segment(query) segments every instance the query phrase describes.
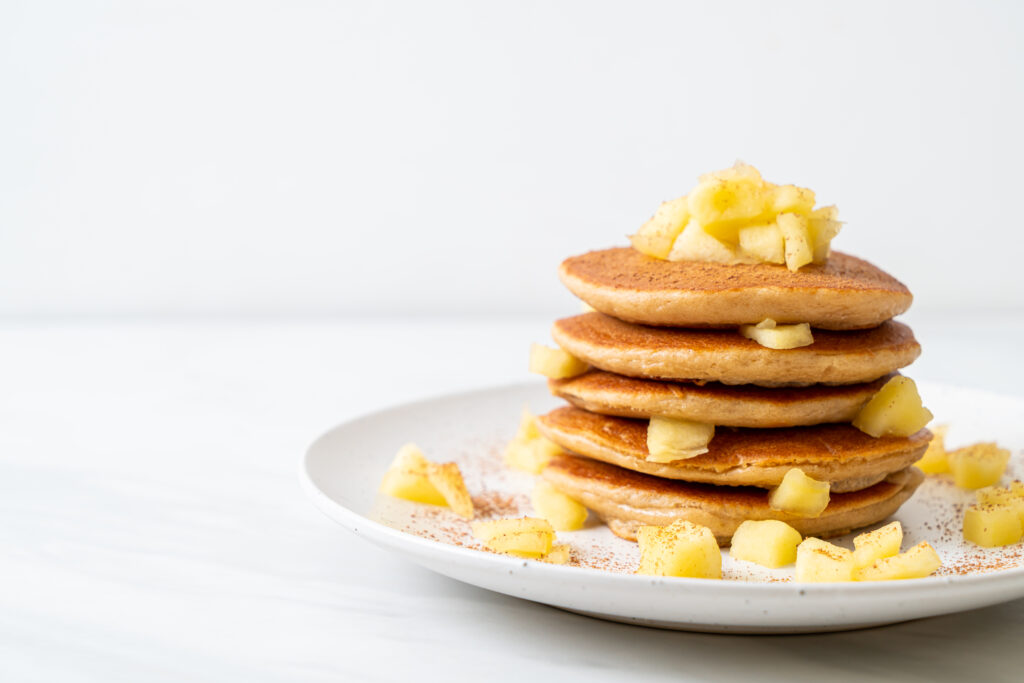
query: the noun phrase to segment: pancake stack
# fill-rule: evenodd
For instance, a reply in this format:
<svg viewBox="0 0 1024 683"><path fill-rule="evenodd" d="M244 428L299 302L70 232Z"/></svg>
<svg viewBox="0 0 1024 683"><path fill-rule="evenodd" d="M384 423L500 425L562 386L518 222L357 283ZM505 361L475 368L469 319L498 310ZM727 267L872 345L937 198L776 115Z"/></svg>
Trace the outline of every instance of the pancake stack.
<svg viewBox="0 0 1024 683"><path fill-rule="evenodd" d="M591 365L587 373L549 381L550 392L569 403L537 418L539 431L568 452L554 458L541 473L545 479L598 514L617 535L634 541L639 526L686 520L709 527L724 546L742 520L780 519L804 534L828 538L886 519L912 495L923 475L911 465L922 456L932 435L924 429L910 436L871 437L850 424L864 406L897 371L915 361L921 350L909 327L891 319L909 308L913 297L903 284L864 260L836 252L823 264L810 264L792 273L784 266L765 263L732 265L695 261L665 261L629 248L614 248L569 258L560 266L560 280L594 311L556 321L551 334L562 349ZM648 460L647 430L653 416L708 423L716 428L706 453L666 463ZM830 503L818 517L803 517L769 507L769 493L793 467L830 486ZM738 327L765 321L811 324L813 344L786 350L769 349L739 334Z"/></svg>

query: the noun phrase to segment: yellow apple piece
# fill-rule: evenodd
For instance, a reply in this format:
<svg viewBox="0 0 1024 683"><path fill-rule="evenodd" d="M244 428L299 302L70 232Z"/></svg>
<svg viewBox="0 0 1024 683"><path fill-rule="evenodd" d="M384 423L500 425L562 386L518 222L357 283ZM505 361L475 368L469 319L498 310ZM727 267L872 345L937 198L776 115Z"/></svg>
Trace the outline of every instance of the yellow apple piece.
<svg viewBox="0 0 1024 683"><path fill-rule="evenodd" d="M893 436L904 437L916 433L931 421L933 416L923 405L916 385L912 379L902 376L896 376L889 380L861 409L851 424L872 437Z"/></svg>
<svg viewBox="0 0 1024 683"><path fill-rule="evenodd" d="M647 433L648 461L662 463L691 458L709 451L708 446L714 435L714 425L700 422L660 417L654 417L650 419Z"/></svg>
<svg viewBox="0 0 1024 683"><path fill-rule="evenodd" d="M689 219L688 201L686 196L662 203L652 218L645 223L630 239L633 247L642 253L660 259L666 259L671 251L674 243Z"/></svg>
<svg viewBox="0 0 1024 683"><path fill-rule="evenodd" d="M796 563L794 579L799 582L844 582L853 580L854 564L853 553L849 550L817 538L812 537L806 539L798 545L796 553Z"/></svg>
<svg viewBox="0 0 1024 683"><path fill-rule="evenodd" d="M812 250L812 263L821 264L826 262L831 252L831 242L839 233L844 225L841 221L822 218L817 218L812 215L808 220L808 232L811 238Z"/></svg>
<svg viewBox="0 0 1024 683"><path fill-rule="evenodd" d="M741 253L750 257L757 262L761 262L781 264L785 263L785 250L784 241L781 230L775 222L764 224L747 226L740 229L738 233L738 240Z"/></svg>
<svg viewBox="0 0 1024 683"><path fill-rule="evenodd" d="M721 553L714 535L708 528L685 521L677 521L667 526L641 526L636 537L642 554L637 573L646 575L721 579Z"/></svg>
<svg viewBox="0 0 1024 683"><path fill-rule="evenodd" d="M529 371L540 374L551 379L560 379L573 377L586 372L589 366L583 361L560 348L552 348L539 344L532 344L530 349L529 366Z"/></svg>
<svg viewBox="0 0 1024 683"><path fill-rule="evenodd" d="M998 447L995 443L988 442L974 444L952 451L948 453L949 467L954 479L954 483L959 487L967 489L975 489L993 485L998 483L1004 472L1010 456L1009 450Z"/></svg>
<svg viewBox="0 0 1024 683"><path fill-rule="evenodd" d="M758 176L743 174L728 178L720 176L714 177L704 176L688 197L688 206L691 218L709 235L731 246L738 245L738 232L741 227L754 223L770 221L773 215L772 207L773 199L769 186Z"/></svg>
<svg viewBox="0 0 1024 683"><path fill-rule="evenodd" d="M488 521L474 522L472 527L473 535L492 551L530 558L538 558L548 554L551 550L555 536L555 531L547 520L526 517L518 519L504 519Z"/></svg>
<svg viewBox="0 0 1024 683"><path fill-rule="evenodd" d="M588 514L588 509L576 500L565 494L546 481L541 480L536 483L532 496L532 504L535 512L541 517L548 520L556 531L571 531L580 529L584 524Z"/></svg>
<svg viewBox="0 0 1024 683"><path fill-rule="evenodd" d="M428 480L442 496L446 504L459 516L470 519L474 516L474 507L460 471L456 463L448 463L436 464L432 463L428 466L427 475Z"/></svg>
<svg viewBox="0 0 1024 683"><path fill-rule="evenodd" d="M429 462L415 444L410 443L402 446L385 474L379 490L386 495L416 502L442 506L446 505L445 498L428 477Z"/></svg>
<svg viewBox="0 0 1024 683"><path fill-rule="evenodd" d="M801 215L807 215L812 213L816 201L815 194L812 190L792 185L783 185L772 188L772 208L775 213L795 213Z"/></svg>
<svg viewBox="0 0 1024 683"><path fill-rule="evenodd" d="M471 519L474 513L471 498L456 463L433 463L426 459L422 452L415 444L410 443L401 447L385 475L380 488L381 492L391 496L417 502L450 507L456 514Z"/></svg>
<svg viewBox="0 0 1024 683"><path fill-rule="evenodd" d="M830 205L814 209L810 214L809 218L820 220L825 220L838 221L838 209L835 205Z"/></svg>
<svg viewBox="0 0 1024 683"><path fill-rule="evenodd" d="M816 480L808 476L800 468L791 468L784 476L782 482L769 492L769 507L774 510L786 512L796 516L812 518L817 517L826 509L830 498L830 483Z"/></svg>
<svg viewBox="0 0 1024 683"><path fill-rule="evenodd" d="M535 415L525 405L522 410L517 432L514 438L517 439L527 441L537 438L541 436L537 423Z"/></svg>
<svg viewBox="0 0 1024 683"><path fill-rule="evenodd" d="M859 569L871 565L877 560L897 555L901 547L903 535L902 526L898 520L867 533L860 534L854 538L854 566Z"/></svg>
<svg viewBox="0 0 1024 683"><path fill-rule="evenodd" d="M785 264L790 271L795 272L801 267L813 261L813 240L810 234L807 217L792 213L784 213L778 215L776 220L784 239L785 251Z"/></svg>
<svg viewBox="0 0 1024 683"><path fill-rule="evenodd" d="M878 559L868 566L857 569L854 574L855 580L861 581L900 580L926 577L934 573L942 564L939 556L932 546L926 542L921 542L906 552Z"/></svg>
<svg viewBox="0 0 1024 683"><path fill-rule="evenodd" d="M504 454L504 463L510 467L534 474L538 474L548 463L553 457L561 452L561 448L541 435L535 417L528 409L524 407L516 435L506 448Z"/></svg>
<svg viewBox="0 0 1024 683"><path fill-rule="evenodd" d="M514 439L506 448L504 455L504 462L509 467L533 474L539 474L555 456L562 452L562 448L542 435L529 440Z"/></svg>
<svg viewBox="0 0 1024 683"><path fill-rule="evenodd" d="M1024 495L1009 488L1003 488L990 486L976 490L976 496L977 500L980 505L1005 505L1015 510L1020 518L1023 526L1024 524Z"/></svg>
<svg viewBox="0 0 1024 683"><path fill-rule="evenodd" d="M796 550L802 539L801 534L788 524L777 520L746 520L740 524L734 533L731 542L730 554L732 558L747 561L770 568L777 568L794 562L796 558Z"/></svg>
<svg viewBox="0 0 1024 683"><path fill-rule="evenodd" d="M699 224L691 221L677 238L668 257L668 261L702 261L732 264L738 261L737 255L733 248L716 239L704 231Z"/></svg>
<svg viewBox="0 0 1024 683"><path fill-rule="evenodd" d="M940 425L929 428L933 435L925 453L914 465L926 474L937 474L949 472L949 465L947 453L944 444L945 437L948 430L948 425Z"/></svg>
<svg viewBox="0 0 1024 683"><path fill-rule="evenodd" d="M965 511L963 526L963 535L965 539L983 547L990 547L1010 545L1019 542L1022 537L1022 524L1018 511L1009 505L993 504L978 505L970 505Z"/></svg>
<svg viewBox="0 0 1024 683"><path fill-rule="evenodd" d="M540 558L542 561L553 564L567 564L571 558L571 547L567 544L558 544L552 546L551 550L545 555Z"/></svg>
<svg viewBox="0 0 1024 683"><path fill-rule="evenodd" d="M811 345L814 341L809 323L779 325L773 319L767 319L755 325L743 325L738 329L741 336L750 339L767 348L782 350L796 348Z"/></svg>

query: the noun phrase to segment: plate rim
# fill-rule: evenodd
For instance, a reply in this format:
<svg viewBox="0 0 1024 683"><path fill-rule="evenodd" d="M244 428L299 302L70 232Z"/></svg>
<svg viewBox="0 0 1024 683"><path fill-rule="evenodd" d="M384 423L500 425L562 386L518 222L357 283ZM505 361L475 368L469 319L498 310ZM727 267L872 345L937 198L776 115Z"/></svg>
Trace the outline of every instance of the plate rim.
<svg viewBox="0 0 1024 683"><path fill-rule="evenodd" d="M297 474L304 493L323 514L356 535L365 535L359 528L369 529L390 547L408 545L426 554L440 553L485 567L490 564L495 570L525 569L564 578L582 574L589 580L628 586L660 584L690 589L698 587L732 594L747 592L763 597L791 594L826 594L838 596L867 593L881 597L894 592L904 599L913 598L908 592L929 592L933 589L953 585L968 588L983 585L1024 582L1024 565L981 574L931 576L922 578L863 582L825 582L716 580L688 577L661 577L609 571L596 568L559 565L461 547L407 533L376 521L337 502L317 485L309 466L318 446L330 437L363 421L445 400L465 399L477 395L536 389L536 383L523 381L484 386L415 399L363 412L324 431L307 447L300 461ZM1024 398L976 388L921 379L920 384L953 391L979 394L1018 403L1024 412Z"/></svg>

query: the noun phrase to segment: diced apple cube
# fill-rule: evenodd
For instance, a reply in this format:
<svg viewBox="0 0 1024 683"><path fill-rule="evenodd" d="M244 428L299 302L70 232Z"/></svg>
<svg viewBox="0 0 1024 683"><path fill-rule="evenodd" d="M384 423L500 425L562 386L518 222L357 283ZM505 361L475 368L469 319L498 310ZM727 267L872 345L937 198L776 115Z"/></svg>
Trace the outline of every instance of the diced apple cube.
<svg viewBox="0 0 1024 683"><path fill-rule="evenodd" d="M688 200L686 196L662 203L652 218L640 228L636 234L630 237L633 247L642 253L660 259L666 259L671 251L674 243L690 218L688 207Z"/></svg>
<svg viewBox="0 0 1024 683"><path fill-rule="evenodd" d="M878 559L868 566L856 570L854 576L855 580L862 581L897 580L927 577L936 571L941 565L941 560L934 548L926 542L921 542L906 552L899 554Z"/></svg>
<svg viewBox="0 0 1024 683"><path fill-rule="evenodd" d="M970 489L975 489L997 484L1004 472L1009 459L1010 453L1007 449L1000 448L997 444L989 442L970 445L948 453L949 466L954 478L954 483L961 488Z"/></svg>
<svg viewBox="0 0 1024 683"><path fill-rule="evenodd" d="M793 468L788 471L779 485L769 492L769 505L773 510L782 511L801 517L817 517L824 511L828 504L830 497L830 483L816 480L807 476L800 468Z"/></svg>
<svg viewBox="0 0 1024 683"><path fill-rule="evenodd" d="M417 446L411 443L402 446L385 475L380 488L381 493L417 502L450 507L456 514L471 519L474 513L471 498L456 463L447 463L439 464L428 461Z"/></svg>
<svg viewBox="0 0 1024 683"><path fill-rule="evenodd" d="M700 225L695 222L691 221L677 238L668 257L668 261L702 261L724 263L733 263L737 261L737 256L731 245L725 244L704 231Z"/></svg>
<svg viewBox="0 0 1024 683"><path fill-rule="evenodd" d="M776 222L766 224L749 226L741 228L738 234L739 246L742 253L752 257L760 262L775 263L780 264L785 263L785 256L784 241L781 231Z"/></svg>
<svg viewBox="0 0 1024 683"><path fill-rule="evenodd" d="M915 383L912 379L902 376L896 376L889 380L861 409L851 424L872 437L891 436L908 436L922 429L934 417L923 405Z"/></svg>
<svg viewBox="0 0 1024 683"><path fill-rule="evenodd" d="M990 487L979 488L976 492L976 497L980 506L991 505L999 505L1008 507L1012 509L1017 513L1023 528L1024 526L1024 495L1019 495L1009 488Z"/></svg>
<svg viewBox="0 0 1024 683"><path fill-rule="evenodd" d="M814 253L813 239L809 231L808 220L806 216L802 216L792 213L783 213L778 215L776 220L784 239L785 249L785 263L790 271L795 272L802 266L812 262Z"/></svg>
<svg viewBox="0 0 1024 683"><path fill-rule="evenodd" d="M844 224L838 221L811 217L808 220L808 229L813 245L813 263L821 264L828 260L831 249L831 242L841 231Z"/></svg>
<svg viewBox="0 0 1024 683"><path fill-rule="evenodd" d="M949 464L944 441L949 426L941 425L928 428L934 433L926 451L920 460L915 463L916 467L926 474L934 474L945 473L949 471Z"/></svg>
<svg viewBox="0 0 1024 683"><path fill-rule="evenodd" d="M581 529L588 515L587 508L577 501L560 491L548 482L541 480L536 483L532 497L532 502L535 512L541 517L548 520L556 531L571 531Z"/></svg>
<svg viewBox="0 0 1024 683"><path fill-rule="evenodd" d="M1019 542L1022 537L1022 524L1018 511L1009 505L991 504L971 505L965 511L963 526L963 535L965 539L983 547L990 547L1010 545Z"/></svg>
<svg viewBox="0 0 1024 683"><path fill-rule="evenodd" d="M586 372L589 366L583 361L560 348L552 348L537 344L532 344L530 349L529 366L529 371L540 374L551 379L560 379L573 377Z"/></svg>
<svg viewBox="0 0 1024 683"><path fill-rule="evenodd" d="M738 229L744 225L771 219L773 198L768 187L760 178L749 175L739 175L728 179L720 177L703 178L688 196L688 206L691 218L713 237L732 246L738 245Z"/></svg>
<svg viewBox="0 0 1024 683"><path fill-rule="evenodd" d="M562 448L542 435L535 438L527 440L517 438L510 442L506 448L504 455L504 463L510 467L534 474L539 474L550 461L554 457L562 452Z"/></svg>
<svg viewBox="0 0 1024 683"><path fill-rule="evenodd" d="M854 563L856 568L862 568L873 564L876 560L897 555L900 550L903 536L902 527L900 521L895 521L873 531L861 534L854 538Z"/></svg>
<svg viewBox="0 0 1024 683"><path fill-rule="evenodd" d="M788 524L777 520L746 520L739 525L731 540L730 554L733 559L748 561L770 568L777 568L794 562L796 558L796 550L802 539L801 534Z"/></svg>
<svg viewBox="0 0 1024 683"><path fill-rule="evenodd" d="M814 219L838 221L838 208L834 205L829 205L814 210L810 213L810 217Z"/></svg>
<svg viewBox="0 0 1024 683"><path fill-rule="evenodd" d="M648 454L645 460L662 463L691 458L709 451L708 446L714 434L714 425L693 421L659 417L652 417L649 423L647 435Z"/></svg>
<svg viewBox="0 0 1024 683"><path fill-rule="evenodd" d="M538 558L548 554L551 550L555 536L554 530L546 520L533 518L520 518L475 522L472 526L474 536L493 551L529 558Z"/></svg>
<svg viewBox="0 0 1024 683"><path fill-rule="evenodd" d="M430 463L415 444L410 443L401 447L384 477L379 490L386 495L407 500L441 506L446 505L445 498L429 479L427 473Z"/></svg>
<svg viewBox="0 0 1024 683"><path fill-rule="evenodd" d="M782 185L773 188L773 212L778 213L794 213L802 215L809 215L813 210L816 199L813 190L792 185Z"/></svg>
<svg viewBox="0 0 1024 683"><path fill-rule="evenodd" d="M798 545L796 555L795 580L799 582L839 582L852 581L854 569L853 553L849 550L832 544L817 538L810 537L806 539Z"/></svg>
<svg viewBox="0 0 1024 683"><path fill-rule="evenodd" d="M427 471L427 476L429 481L443 497L446 504L458 515L468 519L474 517L474 507L460 471L455 463L450 462L441 464L430 464Z"/></svg>
<svg viewBox="0 0 1024 683"><path fill-rule="evenodd" d="M567 544L560 544L556 545L553 545L549 553L540 558L545 562L553 564L567 564L571 558L571 547Z"/></svg>
<svg viewBox="0 0 1024 683"><path fill-rule="evenodd" d="M526 406L522 409L520 421L516 434L514 438L526 441L537 438L541 435L537 423L536 418L528 408Z"/></svg>
<svg viewBox="0 0 1024 683"><path fill-rule="evenodd" d="M778 325L773 319L767 319L756 325L741 325L738 331L742 336L752 340L767 348L782 350L807 346L813 344L813 338L810 325L806 323Z"/></svg>
<svg viewBox="0 0 1024 683"><path fill-rule="evenodd" d="M649 575L721 579L721 553L714 535L708 528L685 521L677 521L665 527L643 526L638 530L637 538L641 553L641 560L637 573Z"/></svg>

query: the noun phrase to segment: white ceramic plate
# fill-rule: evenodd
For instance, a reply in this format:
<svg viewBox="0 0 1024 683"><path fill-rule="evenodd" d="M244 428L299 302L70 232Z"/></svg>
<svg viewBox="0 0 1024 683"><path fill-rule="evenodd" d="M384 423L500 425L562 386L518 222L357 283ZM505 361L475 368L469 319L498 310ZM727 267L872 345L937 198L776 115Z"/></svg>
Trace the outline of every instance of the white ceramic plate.
<svg viewBox="0 0 1024 683"><path fill-rule="evenodd" d="M791 582L792 568L769 570L731 559L723 550L723 581L632 575L638 556L636 545L613 536L606 527L592 520L583 530L559 534L559 540L573 546L573 566L559 566L482 552L469 531L469 525L446 509L379 496L376 488L399 446L414 440L433 461L457 461L472 493L480 519L530 514L529 493L535 478L501 466L501 450L515 431L524 404L539 413L557 405L540 382L453 395L397 407L342 424L318 439L308 450L301 473L304 488L322 511L351 531L441 574L490 590L602 618L645 625L714 632L815 632L858 628L978 608L1024 596L1024 543L1007 548L982 549L962 541L960 529L963 506L973 500L973 494L959 490L945 477L930 477L895 517L905 526L904 548L927 539L945 560L941 575L915 580L864 583L804 584ZM922 383L919 388L938 422L949 422L948 445L993 439L1014 452L1006 479L1023 476L1024 400L975 391ZM851 548L851 536L837 540Z"/></svg>

